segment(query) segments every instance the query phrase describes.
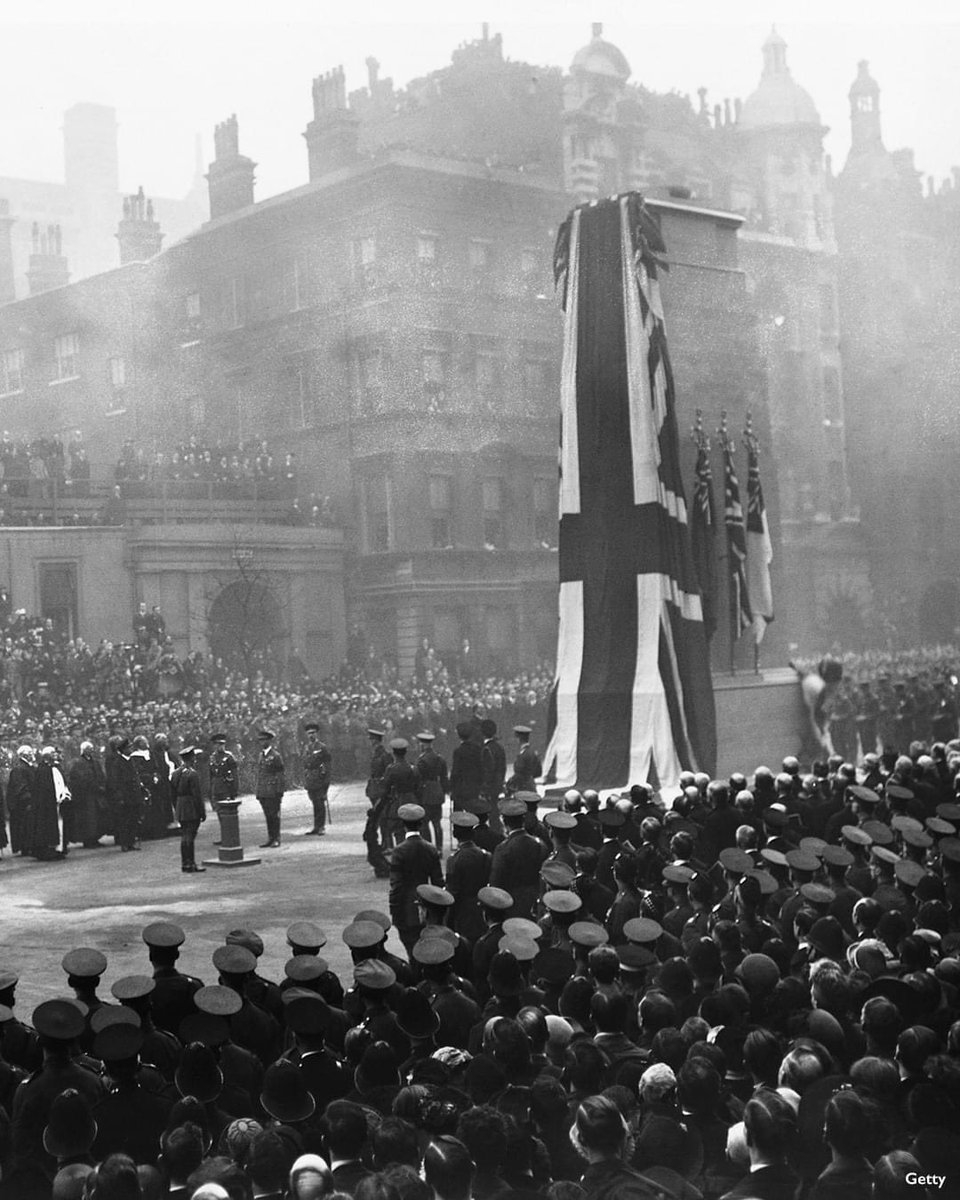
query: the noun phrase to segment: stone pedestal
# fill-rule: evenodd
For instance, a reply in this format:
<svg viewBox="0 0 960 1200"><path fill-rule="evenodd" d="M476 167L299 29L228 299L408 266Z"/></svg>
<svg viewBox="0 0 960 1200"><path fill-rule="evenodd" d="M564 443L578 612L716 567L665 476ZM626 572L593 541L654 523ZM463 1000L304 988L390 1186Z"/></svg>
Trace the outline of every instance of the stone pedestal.
<svg viewBox="0 0 960 1200"><path fill-rule="evenodd" d="M262 860L258 857L245 859L243 847L240 843L239 824L239 814L240 800L224 800L216 803L216 811L220 824L221 836L217 859L203 859L205 867L239 867L259 864Z"/></svg>

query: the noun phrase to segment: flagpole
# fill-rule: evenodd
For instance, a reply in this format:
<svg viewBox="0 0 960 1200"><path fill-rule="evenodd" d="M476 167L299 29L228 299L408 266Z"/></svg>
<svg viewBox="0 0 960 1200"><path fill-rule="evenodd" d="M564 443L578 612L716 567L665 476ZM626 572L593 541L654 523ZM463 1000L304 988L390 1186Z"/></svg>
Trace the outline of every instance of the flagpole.
<svg viewBox="0 0 960 1200"><path fill-rule="evenodd" d="M738 614L735 610L734 599L729 581L729 532L727 532L727 586L728 606L729 670L731 675L737 675L735 652L736 647ZM727 411L723 409L720 416L720 424L717 430L717 437L724 459L724 478L726 495L728 475L727 457L731 451L732 444L729 436L727 424ZM725 529L727 524L725 519Z"/></svg>
<svg viewBox="0 0 960 1200"><path fill-rule="evenodd" d="M753 427L751 410L747 410L745 417L745 426L743 432L743 444L749 454L757 455L759 451L759 441ZM754 632L754 644L753 648L754 668L755 675L760 676L760 645L755 627Z"/></svg>

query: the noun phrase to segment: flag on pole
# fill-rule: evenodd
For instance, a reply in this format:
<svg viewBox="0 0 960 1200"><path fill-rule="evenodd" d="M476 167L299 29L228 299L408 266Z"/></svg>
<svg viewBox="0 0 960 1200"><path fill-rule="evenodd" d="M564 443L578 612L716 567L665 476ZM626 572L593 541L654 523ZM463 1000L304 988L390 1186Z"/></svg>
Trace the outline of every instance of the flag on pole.
<svg viewBox="0 0 960 1200"><path fill-rule="evenodd" d="M744 520L739 484L734 465L732 443L725 439L724 446L725 501L725 522L727 538L730 622L731 628L731 642L735 642L753 622L746 568L746 544Z"/></svg>
<svg viewBox="0 0 960 1200"><path fill-rule="evenodd" d="M750 601L754 620L754 634L757 645L762 641L767 625L774 620L773 598L770 568L773 554L760 477L758 454L755 437L747 434L748 468L746 536L747 574Z"/></svg>
<svg viewBox="0 0 960 1200"><path fill-rule="evenodd" d="M664 248L658 228L638 194L632 193L576 209L560 229L555 252L555 276L562 290L565 324L561 387L561 411L558 653L544 761L546 778L562 787L616 788L647 780L673 785L683 769L715 770L716 728L709 660L681 475L672 378L657 279Z"/></svg>
<svg viewBox="0 0 960 1200"><path fill-rule="evenodd" d="M691 523L692 551L700 587L704 629L708 642L714 635L717 623L716 600L716 514L708 446L705 439L703 444L699 445L696 462Z"/></svg>

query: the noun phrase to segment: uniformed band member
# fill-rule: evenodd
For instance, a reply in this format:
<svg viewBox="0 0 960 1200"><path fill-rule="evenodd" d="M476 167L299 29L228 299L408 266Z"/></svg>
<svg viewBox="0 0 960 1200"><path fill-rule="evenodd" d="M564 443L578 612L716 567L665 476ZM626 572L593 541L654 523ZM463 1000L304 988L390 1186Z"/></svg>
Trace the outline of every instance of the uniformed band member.
<svg viewBox="0 0 960 1200"><path fill-rule="evenodd" d="M278 848L281 843L281 826L280 817L281 803L286 789L284 765L283 760L273 745L276 736L273 731L265 728L258 733L260 752L257 763L256 797L260 804L264 815L268 839L259 848Z"/></svg>
<svg viewBox="0 0 960 1200"><path fill-rule="evenodd" d="M389 867L381 846L380 827L386 792L383 778L390 761L390 756L383 744L384 730L370 727L367 731L371 746L371 757L365 793L369 802L363 838L367 848L367 860L374 869L377 878L387 878L389 874Z"/></svg>
<svg viewBox="0 0 960 1200"><path fill-rule="evenodd" d="M209 760L210 794L211 804L219 819L219 804L224 801L231 801L237 798L239 787L239 770L237 760L226 748L227 736L222 732L216 732L210 736L211 750ZM221 845L223 833L221 823L220 838L215 841L213 845Z"/></svg>
<svg viewBox="0 0 960 1200"><path fill-rule="evenodd" d="M420 782L420 802L425 811L434 844L442 854L443 847L442 812L447 792L449 788L447 765L443 757L438 754L434 747L435 735L431 732L425 731L416 735L421 751L416 763L416 769Z"/></svg>
<svg viewBox="0 0 960 1200"><path fill-rule="evenodd" d="M181 852L181 869L183 873L197 873L205 871L204 867L197 865L195 857L195 840L201 823L205 822L206 815L198 773L194 767L195 747L187 746L180 750L181 764L175 769L171 778L171 787L174 798L175 814L180 826L181 834L180 848Z"/></svg>
<svg viewBox="0 0 960 1200"><path fill-rule="evenodd" d="M328 815L328 797L332 757L329 750L319 737L319 723L309 722L303 726L308 740L302 756L304 785L311 803L313 812L313 826L305 832L305 836L321 836L325 834Z"/></svg>

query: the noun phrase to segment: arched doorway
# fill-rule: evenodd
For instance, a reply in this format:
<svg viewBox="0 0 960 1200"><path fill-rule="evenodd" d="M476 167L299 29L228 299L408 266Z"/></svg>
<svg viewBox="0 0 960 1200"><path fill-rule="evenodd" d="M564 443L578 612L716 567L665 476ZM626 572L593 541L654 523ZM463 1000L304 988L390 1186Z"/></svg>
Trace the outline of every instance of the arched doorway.
<svg viewBox="0 0 960 1200"><path fill-rule="evenodd" d="M954 641L957 628L960 623L960 589L955 581L949 580L940 580L929 586L925 591L920 601L918 617L920 638L923 644L946 644Z"/></svg>
<svg viewBox="0 0 960 1200"><path fill-rule="evenodd" d="M240 579L223 588L211 603L208 619L208 642L211 654L229 666L249 675L261 669L268 675L279 674L283 663L282 645L285 635L280 604L273 590L263 582Z"/></svg>

